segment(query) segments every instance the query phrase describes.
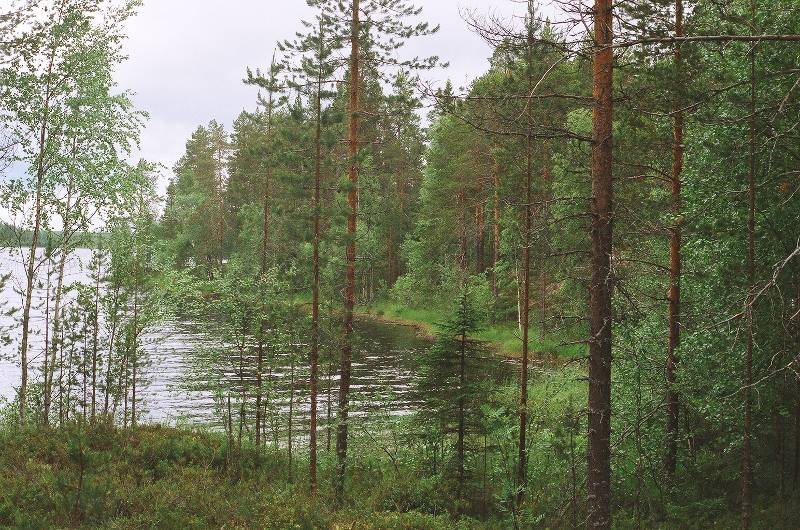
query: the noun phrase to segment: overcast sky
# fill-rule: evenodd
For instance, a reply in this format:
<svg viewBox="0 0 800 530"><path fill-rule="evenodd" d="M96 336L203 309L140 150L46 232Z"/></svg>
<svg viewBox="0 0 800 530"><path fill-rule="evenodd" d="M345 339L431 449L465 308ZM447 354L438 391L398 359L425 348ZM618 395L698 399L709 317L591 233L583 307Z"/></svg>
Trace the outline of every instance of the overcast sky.
<svg viewBox="0 0 800 530"><path fill-rule="evenodd" d="M233 120L243 109L255 109L256 89L241 83L247 67L264 67L269 61L277 41L292 38L301 27L300 20L312 16L304 0L145 0L145 4L129 25L125 48L129 59L117 71L119 88L133 90L137 107L148 112L150 119L142 136L141 151L135 156L172 167L182 153L188 136L199 125L215 119L229 127ZM450 78L456 86L462 86L486 70L490 51L487 45L470 30L458 12L465 10L507 16L524 11L524 5L514 0L416 0L423 8L423 18L432 24L442 26L438 34L413 40L402 55L438 55L450 64L449 69L423 73L426 79L442 84Z"/></svg>

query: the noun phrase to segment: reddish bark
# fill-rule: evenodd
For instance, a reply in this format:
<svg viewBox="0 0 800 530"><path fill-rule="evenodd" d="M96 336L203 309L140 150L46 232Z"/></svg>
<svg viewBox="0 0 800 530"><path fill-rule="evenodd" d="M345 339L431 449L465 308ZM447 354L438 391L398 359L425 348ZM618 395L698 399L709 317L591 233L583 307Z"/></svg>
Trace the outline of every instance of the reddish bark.
<svg viewBox="0 0 800 530"><path fill-rule="evenodd" d="M752 483L753 479L751 441L752 409L753 359L754 337L753 309L756 275L755 252L755 219L756 133L756 81L755 62L756 48L754 44L750 53L750 98L748 172L747 182L748 186L747 255L748 292L746 314L746 349L744 383L744 415L741 488L742 502L741 524L744 529L750 528L752 520ZM751 20L755 21L755 6L751 1Z"/></svg>
<svg viewBox="0 0 800 530"><path fill-rule="evenodd" d="M256 392L255 433L255 443L258 448L261 442L262 428L262 405L263 383L264 345L267 324L262 315L260 321L259 337L257 349ZM263 217L261 251L260 276L264 278L268 269L270 201L271 164L267 163L264 184L262 208ZM270 87L267 106L267 138L271 140L273 110L274 106L273 92L274 74L274 56L270 70Z"/></svg>
<svg viewBox="0 0 800 530"><path fill-rule="evenodd" d="M467 209L465 192L462 189L458 194L458 206L459 216L458 220L459 228L459 250L459 265L462 276L466 276L468 269L468 249L467 226L467 214L466 209Z"/></svg>
<svg viewBox="0 0 800 530"><path fill-rule="evenodd" d="M347 452L348 431L349 393L351 374L353 316L355 303L356 233L358 202L357 186L358 182L359 118L359 89L360 79L359 48L360 26L359 0L352 0L351 43L349 91L349 157L350 155L348 202L349 210L347 225L348 238L346 252L346 279L344 303L343 341L341 355L339 402L336 451L337 455L337 473L335 491L337 502L341 503L343 499Z"/></svg>
<svg viewBox="0 0 800 530"><path fill-rule="evenodd" d="M800 381L798 381L796 387L796 399L794 425L794 436L795 440L794 451L793 486L793 490L797 490L800 483Z"/></svg>
<svg viewBox="0 0 800 530"><path fill-rule="evenodd" d="M485 206L483 196L483 184L480 178L476 180L478 187L476 196L475 217L476 232L475 237L475 250L476 254L475 261L475 270L476 274L484 273L485 267Z"/></svg>
<svg viewBox="0 0 800 530"><path fill-rule="evenodd" d="M497 275L496 268L499 262L500 242L500 200L499 189L500 185L499 178L499 165L495 159L493 170L493 190L494 194L493 201L493 248L491 282L492 292L495 298L498 296Z"/></svg>
<svg viewBox="0 0 800 530"><path fill-rule="evenodd" d="M613 9L611 0L594 0L594 25L595 43L593 62L593 83L592 184L590 328L588 418L587 482L588 504L588 528L611 529L610 497L611 369L612 325L611 292L612 283L611 270L613 207L612 158L613 78L614 57L612 48L613 34Z"/></svg>
<svg viewBox="0 0 800 530"><path fill-rule="evenodd" d="M675 388L675 377L676 351L679 345L680 331L681 224L679 216L681 196L681 176L683 164L683 112L676 110L681 108L680 101L676 98L673 119L673 137L671 182L672 186L671 210L675 220L671 229L670 246L668 312L669 328L668 351L666 363L667 405L667 445L664 465L667 475L671 477L675 471L677 456L679 417L679 404L677 392ZM676 0L675 31L676 37L684 36L683 23L683 0ZM682 58L680 44L676 44L674 52L674 60L676 72L676 87L680 86L682 74Z"/></svg>
<svg viewBox="0 0 800 530"><path fill-rule="evenodd" d="M397 258L396 258L394 238L394 232L391 226L388 229L386 245L387 261L387 274L388 286L392 286L397 278L396 265Z"/></svg>

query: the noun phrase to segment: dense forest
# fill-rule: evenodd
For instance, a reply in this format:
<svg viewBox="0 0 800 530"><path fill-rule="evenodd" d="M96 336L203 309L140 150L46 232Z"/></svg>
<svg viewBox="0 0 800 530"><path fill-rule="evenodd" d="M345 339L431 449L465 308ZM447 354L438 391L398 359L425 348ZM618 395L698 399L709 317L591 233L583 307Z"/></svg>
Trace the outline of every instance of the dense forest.
<svg viewBox="0 0 800 530"><path fill-rule="evenodd" d="M253 106L230 123L198 123L173 168L131 159L149 116L114 79L122 61L127 24L142 7L139 0L7 0L0 8L0 190L2 225L0 356L14 370L0 406L0 526L19 528L799 528L800 522L800 7L796 0L560 0L552 4L517 1L513 18L485 10L453 12L489 46L489 67L464 87L430 75L447 69L447 49L416 58L403 46L439 32L412 0L305 0L313 15L288 36L265 36L263 52L270 64L240 66L244 83L252 88ZM202 421L149 416L159 373L170 369L161 354L166 332L182 323L203 331L202 340L178 341L193 363L185 392L206 396ZM424 345L403 356L387 346L366 354L362 327L376 323ZM385 371L403 375L403 384L385 387Z"/></svg>

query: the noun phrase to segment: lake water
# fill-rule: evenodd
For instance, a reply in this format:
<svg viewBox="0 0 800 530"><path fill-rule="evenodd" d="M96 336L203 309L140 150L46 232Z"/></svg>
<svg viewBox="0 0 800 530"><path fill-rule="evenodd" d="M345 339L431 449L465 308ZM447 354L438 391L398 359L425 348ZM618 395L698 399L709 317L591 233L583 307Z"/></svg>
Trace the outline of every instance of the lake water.
<svg viewBox="0 0 800 530"><path fill-rule="evenodd" d="M143 337L144 363L140 374L145 383L138 391L141 401L139 416L141 421L174 424L191 424L222 425L228 395L232 395L236 414L236 402L243 386L248 393L247 402L253 406L255 351L249 347L243 359L244 369L240 371L236 348L219 344L212 324L187 321L176 318L149 329ZM362 320L356 322L354 342L352 386L352 416L399 415L413 411L418 401L414 384L416 357L431 344L412 328ZM298 428L307 422L308 401L307 346L298 344L294 353L295 364L293 385L290 352L272 353L264 376L265 402L271 417L284 417L292 403ZM30 376L33 381L39 380L44 347L44 305L47 295L47 269L39 270L31 323ZM3 317L0 324L10 326L13 343L3 348L0 364L0 399L13 400L20 378L18 354L20 329L14 318ZM25 274L19 249L0 249L0 270L12 275L0 296L0 302L5 302L7 307L21 307ZM325 424L329 384L334 420L338 389L336 369L329 370L329 358L338 359L338 350L321 351L319 411L321 423ZM91 250L77 249L71 256L66 268L65 283L91 282L86 268L91 259ZM248 410L249 422L253 412ZM74 300L67 296L67 304Z"/></svg>

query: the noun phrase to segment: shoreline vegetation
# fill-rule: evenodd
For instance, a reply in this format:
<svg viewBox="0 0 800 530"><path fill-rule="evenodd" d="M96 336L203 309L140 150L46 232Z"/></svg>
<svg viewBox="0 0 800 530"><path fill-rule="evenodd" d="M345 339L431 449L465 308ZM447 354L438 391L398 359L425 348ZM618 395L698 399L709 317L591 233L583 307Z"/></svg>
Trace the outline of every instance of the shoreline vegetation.
<svg viewBox="0 0 800 530"><path fill-rule="evenodd" d="M18 229L5 223L0 223L0 248L14 248L24 251L29 248L33 240L33 232L29 229ZM110 235L104 232L90 232L80 231L70 236L70 247L74 249L77 248L92 249L97 247L98 241L107 241ZM40 234L38 240L37 248L48 248L48 244L58 245L64 235L63 231L48 230Z"/></svg>
<svg viewBox="0 0 800 530"><path fill-rule="evenodd" d="M294 455L289 472L290 456L285 449L253 446L250 441L232 445L225 434L152 425L119 430L101 421L95 424L70 423L55 429L3 429L0 434L0 526L11 528L98 528L122 530L155 528L173 530L201 528L308 529L356 528L360 529L477 530L504 527L469 517L453 518L445 514L434 515L413 509L420 503L435 503L435 498L423 498L435 491L415 486L413 476L385 475L379 470L362 467L350 484L349 507L342 511L333 509L333 493L327 486L335 472L335 454L322 450L319 461L320 490L317 498L312 498L305 487L307 460L303 455Z"/></svg>
<svg viewBox="0 0 800 530"><path fill-rule="evenodd" d="M385 300L358 307L356 313L357 317L373 319L382 323L415 328L420 335L430 340L435 340L440 324L446 320L445 310L415 309ZM469 337L480 342L489 350L501 357L516 360L521 359L522 349L519 329L512 321L485 324ZM571 344L567 341L560 343L555 342L551 340L541 342L534 338L529 339L529 350L532 358L554 365L564 363L586 354L584 346ZM532 338L537 335L535 331L531 333Z"/></svg>
<svg viewBox="0 0 800 530"><path fill-rule="evenodd" d="M448 308L435 308L421 309L402 304L391 300L380 299L356 306L354 316L373 320L381 323L412 328L422 337L433 342L448 317ZM518 326L512 321L499 321L497 322L482 322L476 331L470 334L470 338L482 344L484 348L503 358L519 360L522 352L521 339ZM559 342L552 333L546 341L537 339L540 335L535 328L531 328L529 347L531 356L549 365L556 366L576 359L586 355L586 346L567 338ZM310 311L311 301L307 292L292 298L294 303ZM342 309L337 306L337 315Z"/></svg>

